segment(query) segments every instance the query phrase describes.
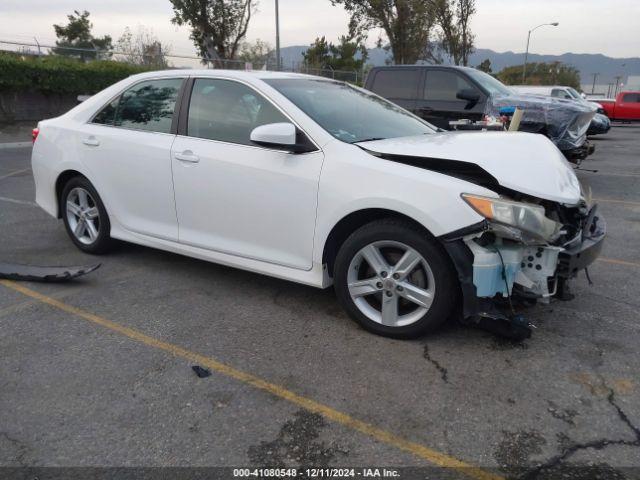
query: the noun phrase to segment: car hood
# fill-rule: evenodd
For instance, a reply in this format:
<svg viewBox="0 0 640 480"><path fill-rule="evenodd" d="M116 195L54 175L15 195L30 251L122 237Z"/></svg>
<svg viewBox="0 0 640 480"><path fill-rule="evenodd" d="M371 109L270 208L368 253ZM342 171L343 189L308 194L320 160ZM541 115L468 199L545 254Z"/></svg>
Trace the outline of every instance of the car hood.
<svg viewBox="0 0 640 480"><path fill-rule="evenodd" d="M443 132L418 136L404 137L357 143L358 146L372 153L392 161L401 161L400 157L411 160L410 164L419 168L434 169L429 167L433 162L446 161L455 167L455 162L465 165L474 164L479 172L490 174L501 186L535 197L573 206L579 202L581 193L579 182L572 168L555 145L542 135L517 132Z"/></svg>

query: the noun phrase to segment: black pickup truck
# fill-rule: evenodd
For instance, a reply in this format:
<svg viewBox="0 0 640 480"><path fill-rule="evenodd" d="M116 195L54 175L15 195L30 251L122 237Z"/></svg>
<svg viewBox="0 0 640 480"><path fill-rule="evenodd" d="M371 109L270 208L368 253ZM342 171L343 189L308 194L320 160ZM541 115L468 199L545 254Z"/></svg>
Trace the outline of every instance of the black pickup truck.
<svg viewBox="0 0 640 480"><path fill-rule="evenodd" d="M365 88L388 99L419 116L437 127L448 130L452 121L467 119L474 121L482 120L485 115L500 116L505 112L512 112L515 106L525 111L520 128L521 131L544 134L553 141L569 160L579 161L587 157L593 150L586 139L586 133L595 111L576 102L561 99L516 93L493 77L474 68L432 65L374 67L367 76Z"/></svg>

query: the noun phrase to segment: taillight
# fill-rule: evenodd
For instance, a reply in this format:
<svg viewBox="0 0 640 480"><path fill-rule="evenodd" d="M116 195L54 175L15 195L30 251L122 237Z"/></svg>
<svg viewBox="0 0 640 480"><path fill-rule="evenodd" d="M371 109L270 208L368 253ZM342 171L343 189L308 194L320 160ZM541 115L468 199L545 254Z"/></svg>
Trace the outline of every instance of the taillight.
<svg viewBox="0 0 640 480"><path fill-rule="evenodd" d="M38 129L37 127L32 130L32 141L34 144L39 134L39 127Z"/></svg>

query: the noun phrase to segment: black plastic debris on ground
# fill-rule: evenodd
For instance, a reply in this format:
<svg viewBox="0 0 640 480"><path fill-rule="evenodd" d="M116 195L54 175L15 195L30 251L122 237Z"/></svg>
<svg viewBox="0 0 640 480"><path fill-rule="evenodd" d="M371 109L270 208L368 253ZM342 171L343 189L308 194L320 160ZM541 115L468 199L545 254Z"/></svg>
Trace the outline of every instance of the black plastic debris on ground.
<svg viewBox="0 0 640 480"><path fill-rule="evenodd" d="M4 263L0 262L0 279L43 282L64 282L92 272L99 268L100 264L84 266L64 266L60 267L24 265Z"/></svg>
<svg viewBox="0 0 640 480"><path fill-rule="evenodd" d="M211 376L211 372L209 370L198 365L194 365L193 367L192 365L192 369L199 378L205 378Z"/></svg>

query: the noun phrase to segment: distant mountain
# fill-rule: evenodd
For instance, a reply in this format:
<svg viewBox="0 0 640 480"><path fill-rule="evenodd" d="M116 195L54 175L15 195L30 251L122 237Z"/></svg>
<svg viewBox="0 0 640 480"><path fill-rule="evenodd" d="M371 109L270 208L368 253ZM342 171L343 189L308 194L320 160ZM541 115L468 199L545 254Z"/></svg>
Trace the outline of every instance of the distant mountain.
<svg viewBox="0 0 640 480"><path fill-rule="evenodd" d="M615 82L615 77L619 75L623 77L623 83L628 75L640 75L640 58L614 58L599 54L581 54L567 53L560 55L542 55L529 53L528 62L553 62L557 61L573 66L579 70L583 84L590 84L593 73L598 73L597 84L604 84ZM490 59L493 71L497 72L508 66L523 64L524 59L524 53L516 53L511 51L503 52L498 52L488 49L479 49L471 55L470 64L476 66L486 59ZM280 49L284 67L290 67L303 61L302 54L309 46L291 46ZM376 66L384 65L391 57L385 50L378 48L369 49L369 64Z"/></svg>

